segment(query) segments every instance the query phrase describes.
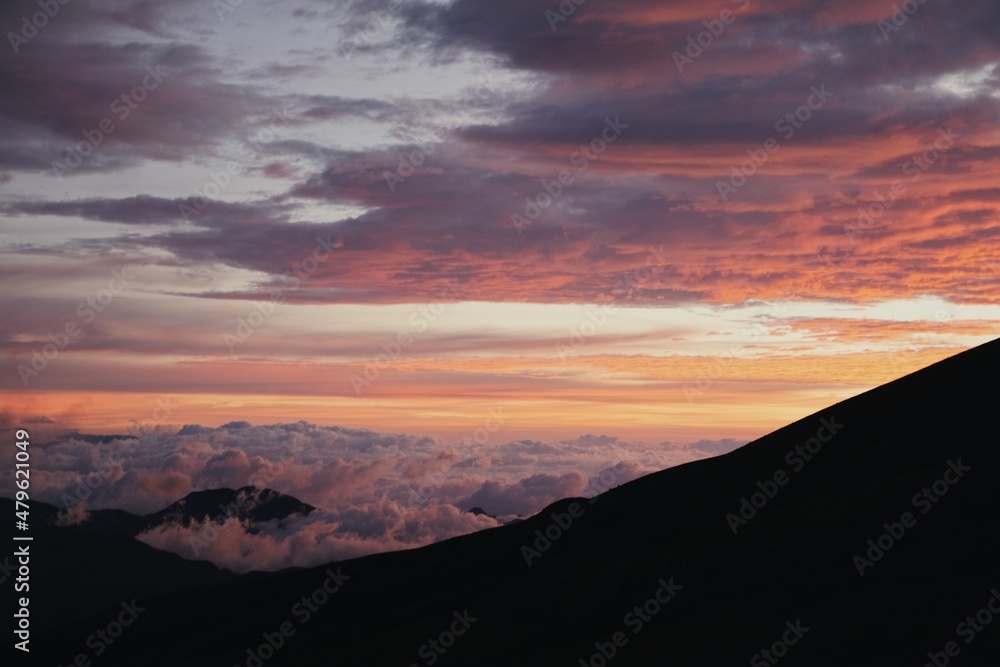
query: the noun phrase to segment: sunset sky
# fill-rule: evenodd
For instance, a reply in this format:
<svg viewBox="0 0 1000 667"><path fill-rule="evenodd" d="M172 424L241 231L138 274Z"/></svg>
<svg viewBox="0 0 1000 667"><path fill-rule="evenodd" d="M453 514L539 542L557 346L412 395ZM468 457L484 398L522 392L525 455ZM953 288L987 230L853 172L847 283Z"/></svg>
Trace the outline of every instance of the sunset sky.
<svg viewBox="0 0 1000 667"><path fill-rule="evenodd" d="M4 429L32 425L46 437L143 429L174 438L182 426L308 424L426 437L442 447L468 441L501 409L505 422L487 435L493 445L523 440L554 443L604 436L641 447L712 440L703 454L730 448L828 405L995 337L1000 316L1000 186L1000 6L992 0L932 0L900 5L866 0L568 1L374 0L327 2L73 0L34 30L35 2L3 2L0 66L0 230ZM182 483L153 494L163 500L185 488ZM645 470L672 462L653 456Z"/></svg>

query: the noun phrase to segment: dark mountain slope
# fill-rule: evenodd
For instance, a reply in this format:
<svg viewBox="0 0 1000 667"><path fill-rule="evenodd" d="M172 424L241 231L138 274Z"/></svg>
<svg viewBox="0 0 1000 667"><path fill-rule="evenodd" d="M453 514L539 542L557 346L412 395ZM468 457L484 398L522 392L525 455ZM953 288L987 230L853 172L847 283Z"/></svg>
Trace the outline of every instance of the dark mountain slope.
<svg viewBox="0 0 1000 667"><path fill-rule="evenodd" d="M101 664L197 665L675 665L776 664L820 666L924 665L930 652L967 667L1000 664L1000 615L974 633L959 624L985 607L1000 584L1000 461L994 417L999 403L1000 342L993 342L814 414L727 455L666 470L612 490L595 502L568 499L521 523L485 531L412 551L378 555L339 564L348 581L305 618L301 601L329 576L323 568L173 594L147 602L143 617L101 659ZM41 656L56 662L70 660L105 617L96 616L47 640ZM761 487L773 495L733 534L731 515ZM886 532L886 525L902 537L881 539L890 548L860 575L855 560ZM275 651L265 648L261 664L248 653L284 624L293 634ZM556 539L527 566L523 550L548 529ZM674 595L666 605L651 602L665 584L674 584ZM776 646L770 660L758 653L784 638L796 643ZM451 628L465 631L458 637L441 636ZM941 654L950 641L958 657ZM467 610L475 622L455 620ZM427 642L449 646L442 654Z"/></svg>
<svg viewBox="0 0 1000 667"><path fill-rule="evenodd" d="M127 535L108 533L106 525L94 530L84 530L78 527L57 527L54 521L58 508L43 503L31 502L30 582L28 594L31 600L32 622L36 630L51 628L89 616L99 609L118 605L121 601L147 597L196 586L235 580L239 575L218 568L210 562L187 560L178 555L153 548ZM13 567L10 575L0 571L0 578L4 578L5 611L15 597L13 586L16 577L17 559L10 556L13 550L5 545L13 545L8 528L0 570L6 570L8 563ZM0 513L13 521L14 501L0 498Z"/></svg>
<svg viewBox="0 0 1000 667"><path fill-rule="evenodd" d="M163 510L143 517L120 510L93 510L83 522L65 526L57 525L58 507L40 502L31 502L32 547L30 597L35 614L33 621L36 630L44 630L87 617L99 610L133 598L144 598L204 585L237 580L240 576L205 561L195 561L151 547L133 538L146 530L172 524L188 526L193 521L233 516L250 522L250 531L256 521L282 520L306 515L315 509L299 500L272 490L246 487L237 490L223 489L194 492ZM9 588L6 604L15 598L13 587L17 562L8 556L14 549L5 547L0 564L0 577ZM14 514L14 500L0 498L0 513L12 519L4 524L5 545L12 545L10 532ZM246 579L269 575L250 572Z"/></svg>

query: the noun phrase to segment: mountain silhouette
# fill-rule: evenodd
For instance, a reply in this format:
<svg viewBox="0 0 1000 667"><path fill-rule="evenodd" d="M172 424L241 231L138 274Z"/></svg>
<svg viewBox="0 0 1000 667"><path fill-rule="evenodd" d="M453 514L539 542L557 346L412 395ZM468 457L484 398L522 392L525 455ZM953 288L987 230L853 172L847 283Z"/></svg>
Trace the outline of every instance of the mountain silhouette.
<svg viewBox="0 0 1000 667"><path fill-rule="evenodd" d="M203 523L231 516L248 522L248 530L253 531L255 522L290 519L308 515L314 508L290 496L266 488L245 487L236 490L222 489L193 492L159 512L143 516L119 510L95 510L88 512L84 520L70 525L61 525L58 508L47 503L31 502L31 522L34 548L31 560L32 579L36 583L30 590L33 608L38 611L34 623L37 630L44 630L83 618L126 599L143 598L198 586L236 580L242 577L206 561L194 561L150 546L133 538L148 530L173 525L189 526L193 522ZM7 564L16 565L9 557L0 562L0 576L6 584L14 580ZM0 511L6 516L14 516L14 501L0 498ZM270 576L264 573L249 573L241 578Z"/></svg>
<svg viewBox="0 0 1000 667"><path fill-rule="evenodd" d="M996 423L1000 342L992 342L810 415L726 455L678 466L616 487L595 500L565 498L526 520L408 551L379 554L327 566L211 585L142 599L141 617L100 657L101 665L224 665L507 666L793 665L826 666L953 665L973 667L1000 664L1000 616L988 608L1000 609L1000 493ZM95 629L107 624L116 608L109 609L40 638L37 657L53 664L69 664ZM65 554L68 563L84 554Z"/></svg>
<svg viewBox="0 0 1000 667"><path fill-rule="evenodd" d="M247 486L236 490L228 489L217 489L193 492L166 508L148 517L147 528L171 524L178 524L186 527L194 523L203 523L207 520L216 520L228 517L237 518L243 521L257 522L286 519L306 516L317 508L289 496L270 489Z"/></svg>

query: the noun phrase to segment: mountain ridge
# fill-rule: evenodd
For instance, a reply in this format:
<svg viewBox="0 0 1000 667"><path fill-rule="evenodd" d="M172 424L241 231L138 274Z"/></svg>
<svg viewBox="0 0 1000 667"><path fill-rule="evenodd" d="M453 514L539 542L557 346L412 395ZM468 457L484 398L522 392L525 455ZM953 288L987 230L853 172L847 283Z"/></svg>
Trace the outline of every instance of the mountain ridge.
<svg viewBox="0 0 1000 667"><path fill-rule="evenodd" d="M244 487L235 490L226 488L192 492L158 512L140 515L117 509L91 510L77 523L63 523L59 507L39 501L30 501L32 533L38 556L32 558L32 568L40 587L31 592L36 607L48 610L36 618L35 625L38 630L50 629L82 619L126 597L146 597L245 578L250 579L271 575L264 572L237 574L206 561L189 558L151 546L135 538L147 531L232 516L249 523L251 532L255 522L292 519L310 514L315 508L289 496L267 488ZM0 512L13 516L14 500L0 497ZM76 598L73 605L62 604L64 592L72 592ZM74 560L64 563L63 556L74 553ZM2 563L5 570L10 558Z"/></svg>
<svg viewBox="0 0 1000 667"><path fill-rule="evenodd" d="M294 631L268 659L267 665L326 665L333 655L343 665L419 664L458 665L648 664L715 665L759 660L793 627L809 628L781 659L781 665L921 665L955 639L957 624L984 604L1000 581L1000 537L990 520L1000 508L999 462L991 420L1000 392L991 372L1000 365L1000 341L994 341L809 415L728 454L667 469L611 489L596 500L564 499L518 524L493 528L409 551L385 553L254 581L238 581L200 589L196 606L185 591L150 600L148 629L135 628L105 658L108 664L132 664L152 659L156 627L166 624L187 637L183 645L157 646L155 658L165 665L247 664L265 636L287 622ZM306 622L298 623L294 605L339 572L348 578ZM1000 658L1000 623L961 648L964 661ZM915 501L925 489L936 490L954 464L968 468L924 513ZM442 654L430 647L463 612L476 619ZM908 512L915 520L896 538L886 539ZM85 624L65 630L68 643L85 631ZM858 555L873 563L858 570ZM869 545L888 545L880 554ZM228 618L219 628L211 619Z"/></svg>

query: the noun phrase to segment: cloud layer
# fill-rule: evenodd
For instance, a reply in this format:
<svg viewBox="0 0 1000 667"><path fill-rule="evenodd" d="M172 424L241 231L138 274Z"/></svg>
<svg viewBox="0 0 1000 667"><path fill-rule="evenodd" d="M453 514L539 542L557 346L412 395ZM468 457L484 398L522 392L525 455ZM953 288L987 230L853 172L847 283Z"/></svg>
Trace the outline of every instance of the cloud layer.
<svg viewBox="0 0 1000 667"><path fill-rule="evenodd" d="M621 441L616 437L587 435L568 442L504 441L487 430L450 445L437 438L319 426L306 422L260 426L237 421L218 428L198 427L138 429L135 437L86 438L72 435L33 449L33 496L70 512L79 521L85 510L115 508L143 514L160 510L192 491L253 485L278 490L319 508L304 519L254 524L252 532L234 516L223 525L170 526L142 534L142 541L189 558L207 559L237 571L311 565L377 552L413 547L497 525L517 517L531 515L558 499L575 496L592 496L653 471L733 449L743 443L734 441L701 442L688 446ZM13 495L12 481L4 476L0 494ZM476 506L498 519L469 513Z"/></svg>

